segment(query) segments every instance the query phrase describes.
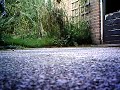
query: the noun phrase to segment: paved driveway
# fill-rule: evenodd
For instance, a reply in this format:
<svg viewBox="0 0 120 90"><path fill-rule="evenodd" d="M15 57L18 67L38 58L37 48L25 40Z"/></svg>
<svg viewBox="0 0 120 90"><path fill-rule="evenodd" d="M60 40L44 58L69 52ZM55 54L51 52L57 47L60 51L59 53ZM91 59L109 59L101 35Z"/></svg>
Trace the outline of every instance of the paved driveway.
<svg viewBox="0 0 120 90"><path fill-rule="evenodd" d="M84 47L86 48L48 48L34 49L28 50L0 51L0 90L120 90L120 48L98 48L92 47L94 48L88 47Z"/></svg>

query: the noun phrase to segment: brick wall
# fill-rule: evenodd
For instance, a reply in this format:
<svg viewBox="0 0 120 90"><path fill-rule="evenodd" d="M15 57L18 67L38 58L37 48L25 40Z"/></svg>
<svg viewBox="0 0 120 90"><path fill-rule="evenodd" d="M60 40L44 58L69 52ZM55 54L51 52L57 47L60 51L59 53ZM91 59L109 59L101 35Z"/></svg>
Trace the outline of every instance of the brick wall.
<svg viewBox="0 0 120 90"><path fill-rule="evenodd" d="M100 18L100 1L98 0L90 0L90 15L89 13L90 17L91 31L92 35L92 39L94 44L100 44L101 40L101 39L100 36L101 38L100 33L101 32L100 25L101 24L100 21L101 21Z"/></svg>

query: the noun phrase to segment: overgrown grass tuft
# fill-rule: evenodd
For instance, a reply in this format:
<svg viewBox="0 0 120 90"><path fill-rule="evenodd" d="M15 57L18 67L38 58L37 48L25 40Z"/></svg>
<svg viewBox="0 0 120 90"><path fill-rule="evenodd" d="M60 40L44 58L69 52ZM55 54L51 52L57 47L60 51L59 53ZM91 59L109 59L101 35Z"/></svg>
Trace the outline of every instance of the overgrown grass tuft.
<svg viewBox="0 0 120 90"><path fill-rule="evenodd" d="M23 39L18 37L4 37L4 42L8 45L14 45L12 46L16 45L26 47L32 48L36 48L37 46L37 48L44 47L50 47L54 45L54 38L46 38L48 37L42 38L34 38L36 39L31 38L27 38Z"/></svg>

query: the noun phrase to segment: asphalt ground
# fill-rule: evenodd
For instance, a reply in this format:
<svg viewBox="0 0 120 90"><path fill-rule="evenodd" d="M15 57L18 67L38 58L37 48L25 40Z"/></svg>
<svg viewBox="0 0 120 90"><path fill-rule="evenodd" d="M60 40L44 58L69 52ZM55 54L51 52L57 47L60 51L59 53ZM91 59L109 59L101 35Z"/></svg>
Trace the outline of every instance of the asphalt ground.
<svg viewBox="0 0 120 90"><path fill-rule="evenodd" d="M118 47L110 47L106 48L98 47L83 47L81 48L40 48L36 49L18 50L12 50L0 51L0 90L120 90L120 48Z"/></svg>

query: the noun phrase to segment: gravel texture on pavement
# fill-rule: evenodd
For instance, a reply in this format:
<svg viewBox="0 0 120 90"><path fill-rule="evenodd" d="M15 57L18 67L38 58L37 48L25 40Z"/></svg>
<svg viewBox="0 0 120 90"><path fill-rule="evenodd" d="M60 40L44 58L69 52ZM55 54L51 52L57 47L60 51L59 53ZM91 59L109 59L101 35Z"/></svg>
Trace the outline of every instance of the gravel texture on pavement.
<svg viewBox="0 0 120 90"><path fill-rule="evenodd" d="M84 47L80 48L42 48L38 49L20 50L13 50L15 51L10 50L4 51L0 51L0 90L120 90L120 48L118 47L113 47L105 48L99 47L101 48L93 47Z"/></svg>

